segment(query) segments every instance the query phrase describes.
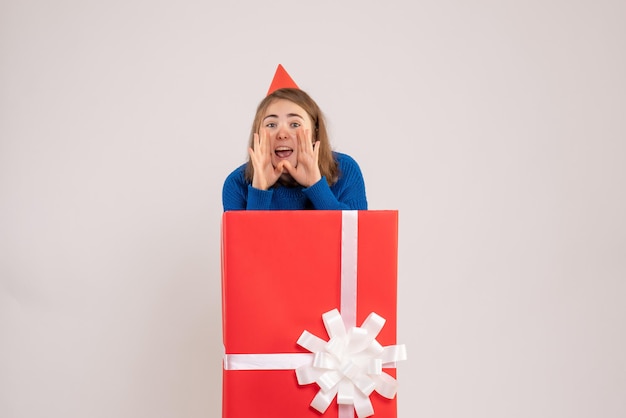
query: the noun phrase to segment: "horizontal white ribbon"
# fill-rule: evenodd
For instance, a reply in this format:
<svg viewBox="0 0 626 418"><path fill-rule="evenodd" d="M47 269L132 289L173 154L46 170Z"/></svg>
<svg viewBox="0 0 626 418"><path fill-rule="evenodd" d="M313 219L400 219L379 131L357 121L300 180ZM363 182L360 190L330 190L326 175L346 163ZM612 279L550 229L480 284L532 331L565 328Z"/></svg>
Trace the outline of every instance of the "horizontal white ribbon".
<svg viewBox="0 0 626 418"><path fill-rule="evenodd" d="M312 362L315 354L305 353L273 353L269 354L224 354L224 370L257 370L261 369L268 370L292 370Z"/></svg>

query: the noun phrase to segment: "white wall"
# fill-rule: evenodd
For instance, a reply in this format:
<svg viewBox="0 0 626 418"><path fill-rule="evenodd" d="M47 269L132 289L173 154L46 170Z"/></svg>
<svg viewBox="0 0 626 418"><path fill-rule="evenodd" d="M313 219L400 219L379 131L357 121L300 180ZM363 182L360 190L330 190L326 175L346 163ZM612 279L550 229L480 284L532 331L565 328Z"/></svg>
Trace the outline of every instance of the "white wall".
<svg viewBox="0 0 626 418"><path fill-rule="evenodd" d="M99 1L3 0L0 4L0 412L2 418L217 417L220 412L221 347L219 241L222 181L231 169L244 161L247 135L255 107L265 93L278 62L319 102L329 119L334 147L355 156L364 172L371 209L400 210L399 341L408 345L410 359L400 365L399 416L404 417L588 417L623 418L626 414L626 75L626 3L616 0L444 1L238 2L117 0Z"/></svg>

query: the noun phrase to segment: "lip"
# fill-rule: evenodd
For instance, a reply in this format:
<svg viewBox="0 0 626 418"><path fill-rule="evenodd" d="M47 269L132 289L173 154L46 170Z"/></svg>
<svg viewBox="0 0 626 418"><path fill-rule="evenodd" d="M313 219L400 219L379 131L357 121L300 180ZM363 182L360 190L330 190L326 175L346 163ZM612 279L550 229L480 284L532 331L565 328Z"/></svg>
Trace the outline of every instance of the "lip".
<svg viewBox="0 0 626 418"><path fill-rule="evenodd" d="M289 158L292 154L293 156L294 149L286 146L279 146L274 149L274 155L280 159L284 159Z"/></svg>

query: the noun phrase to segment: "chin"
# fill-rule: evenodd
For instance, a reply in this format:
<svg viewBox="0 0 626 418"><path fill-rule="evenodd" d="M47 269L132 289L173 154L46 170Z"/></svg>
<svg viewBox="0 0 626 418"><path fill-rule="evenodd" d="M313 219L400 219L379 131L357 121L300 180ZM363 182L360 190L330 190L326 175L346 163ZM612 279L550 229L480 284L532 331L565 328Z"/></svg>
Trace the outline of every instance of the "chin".
<svg viewBox="0 0 626 418"><path fill-rule="evenodd" d="M293 168L297 167L297 159L293 159L293 160L290 158L286 159L277 159L277 160L272 162L273 167L277 167L278 164L283 161L288 162L290 163ZM283 173L287 173L287 169L283 169Z"/></svg>

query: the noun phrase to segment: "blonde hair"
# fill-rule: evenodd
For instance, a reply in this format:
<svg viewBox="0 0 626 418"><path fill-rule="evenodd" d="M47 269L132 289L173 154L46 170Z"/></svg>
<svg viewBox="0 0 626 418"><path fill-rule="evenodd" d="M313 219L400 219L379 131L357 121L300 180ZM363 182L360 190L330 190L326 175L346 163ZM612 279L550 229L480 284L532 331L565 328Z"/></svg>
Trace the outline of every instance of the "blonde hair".
<svg viewBox="0 0 626 418"><path fill-rule="evenodd" d="M254 134L259 132L261 123L264 115L268 107L274 102L278 100L287 100L292 102L303 108L307 113L311 120L314 131L312 135L314 141L319 141L319 151L318 162L321 175L326 177L328 184L332 185L338 180L339 172L338 165L333 156L332 150L329 139L323 114L316 102L304 91L296 88L283 88L274 91L263 99L260 103L257 108L250 135L248 146L253 148ZM249 158L245 171L245 177L248 182L252 182L254 169Z"/></svg>

